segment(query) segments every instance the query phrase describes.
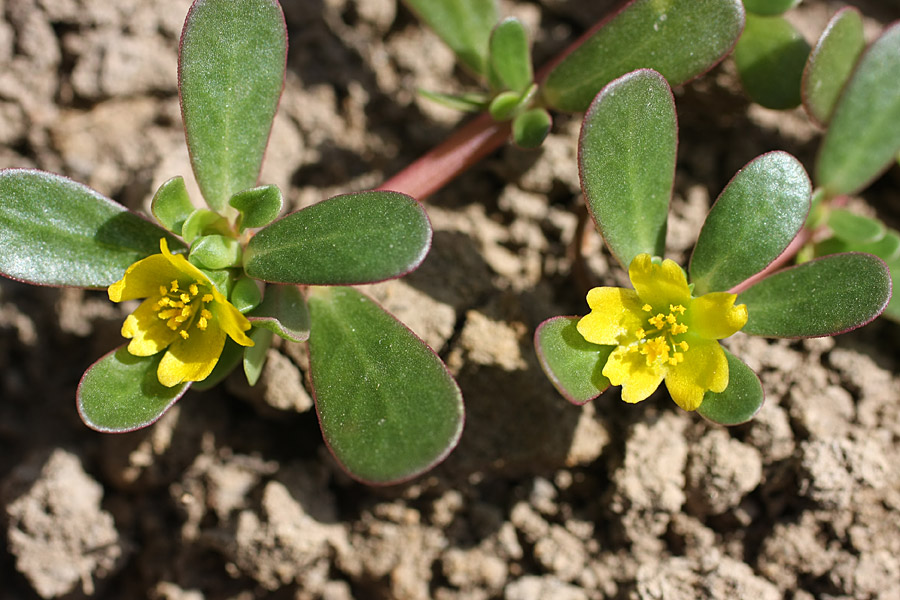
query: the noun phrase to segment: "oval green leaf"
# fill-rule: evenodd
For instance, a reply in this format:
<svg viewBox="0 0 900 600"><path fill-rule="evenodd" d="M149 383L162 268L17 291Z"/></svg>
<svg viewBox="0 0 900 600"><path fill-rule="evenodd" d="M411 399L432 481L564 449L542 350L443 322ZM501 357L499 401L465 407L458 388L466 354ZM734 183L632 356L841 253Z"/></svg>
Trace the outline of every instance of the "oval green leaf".
<svg viewBox="0 0 900 600"><path fill-rule="evenodd" d="M855 7L845 7L837 12L832 18L810 54L804 71L801 88L803 103L808 113L821 124L828 123L841 93L865 47L865 42L861 13Z"/></svg>
<svg viewBox="0 0 900 600"><path fill-rule="evenodd" d="M79 384L76 396L78 412L85 424L95 430L105 432L128 432L145 427L155 422L187 391L191 384L187 383L170 388L158 383L157 369L164 353L149 357L139 357L132 355L123 346L104 356L85 372Z"/></svg>
<svg viewBox="0 0 900 600"><path fill-rule="evenodd" d="M747 304L748 321L742 331L752 335L793 338L835 335L857 328L873 320L883 311L891 295L891 279L888 269L882 260L872 255L863 253L845 253L826 256L778 272L758 282L739 295L738 302Z"/></svg>
<svg viewBox="0 0 900 600"><path fill-rule="evenodd" d="M0 170L0 273L11 278L39 285L104 288L119 280L132 263L160 251L160 238L166 238L171 249L176 252L185 246L168 232L86 186L55 174L29 169Z"/></svg>
<svg viewBox="0 0 900 600"><path fill-rule="evenodd" d="M576 328L579 317L555 317L541 323L535 333L535 348L541 366L553 385L567 400L577 405L582 405L602 394L609 386L611 382L601 373L614 346L601 346L586 341Z"/></svg>
<svg viewBox="0 0 900 600"><path fill-rule="evenodd" d="M540 146L549 133L552 126L552 118L549 112L542 108L536 108L527 111L519 115L513 120L512 127L512 135L514 143L521 148L536 148Z"/></svg>
<svg viewBox="0 0 900 600"><path fill-rule="evenodd" d="M463 403L459 388L437 355L406 327L357 290L347 287L311 288L308 300L312 325L309 342L311 379L324 438L336 458L353 477L369 483L386 484L407 480L429 469L444 458L458 442L463 426Z"/></svg>
<svg viewBox="0 0 900 600"><path fill-rule="evenodd" d="M886 233L886 226L879 220L854 213L844 209L837 208L829 211L828 224L835 237L848 242L860 244L873 243L884 237Z"/></svg>
<svg viewBox="0 0 900 600"><path fill-rule="evenodd" d="M892 295L892 296L883 314L894 322L900 323L900 294ZM892 281L900 281L900 259L896 259L887 264L888 265Z"/></svg>
<svg viewBox="0 0 900 600"><path fill-rule="evenodd" d="M810 46L795 28L780 16L767 17L748 14L745 28L735 48L734 58L744 89L751 99L763 106L774 109L786 109L798 106L801 101L801 82L805 65L810 52Z"/></svg>
<svg viewBox="0 0 900 600"><path fill-rule="evenodd" d="M181 40L178 77L185 131L193 169L206 202L215 210L223 211L232 195L256 185L270 130L283 86L287 46L286 27L281 8L276 0L195 0L187 16Z"/></svg>
<svg viewBox="0 0 900 600"><path fill-rule="evenodd" d="M563 111L578 112L586 110L594 97L609 82L635 69L651 68L661 73L673 85L679 85L707 71L728 54L740 35L744 21L744 11L740 0L634 0L609 20L602 23L590 37L558 63L546 79L543 88L544 98L549 106Z"/></svg>
<svg viewBox="0 0 900 600"><path fill-rule="evenodd" d="M405 0L406 4L454 51L460 62L475 73L484 76L488 74L488 51L491 32L499 20L496 0Z"/></svg>
<svg viewBox="0 0 900 600"><path fill-rule="evenodd" d="M673 182L677 147L677 123L673 96L665 79L656 71L640 70L628 74L609 84L597 96L585 116L579 140L579 168L582 187L589 210L613 254L626 269L636 255L645 252L659 257L664 253L667 216Z"/></svg>
<svg viewBox="0 0 900 600"><path fill-rule="evenodd" d="M765 16L779 15L799 4L800 0L744 0L744 5L747 12Z"/></svg>
<svg viewBox="0 0 900 600"><path fill-rule="evenodd" d="M265 294L262 303L247 316L254 326L268 329L283 338L295 342L302 342L308 340L310 324L309 314L305 299L297 287L292 285L285 286L274 284L268 284L265 288Z"/></svg>
<svg viewBox="0 0 900 600"><path fill-rule="evenodd" d="M199 237L192 244L189 257L190 262L202 268L213 270L217 270L240 265L241 250L240 243L232 237L214 234Z"/></svg>
<svg viewBox="0 0 900 600"><path fill-rule="evenodd" d="M803 226L810 208L811 184L808 175L797 159L784 152L771 152L756 158L739 171L723 191L711 209L702 228L690 261L689 272L695 295L727 290L761 271L784 251Z"/></svg>
<svg viewBox="0 0 900 600"><path fill-rule="evenodd" d="M274 185L266 185L239 192L230 198L229 204L241 213L240 229L256 228L266 226L278 216L283 206L283 197L279 188Z"/></svg>
<svg viewBox="0 0 900 600"><path fill-rule="evenodd" d="M257 383L265 365L268 350L271 346L274 333L267 329L256 327L251 329L249 336L254 342L254 345L244 349L243 358L243 368L249 385L253 386Z"/></svg>
<svg viewBox="0 0 900 600"><path fill-rule="evenodd" d="M492 32L489 43L490 63L493 70L497 77L507 89L522 93L532 83L533 75L529 45L526 31L520 21L514 18L507 18L499 23Z"/></svg>
<svg viewBox="0 0 900 600"><path fill-rule="evenodd" d="M154 195L151 201L151 212L160 224L167 229L177 235L181 235L184 222L194 210L187 191L183 177L177 176L163 183Z"/></svg>
<svg viewBox="0 0 900 600"><path fill-rule="evenodd" d="M835 108L828 130L820 148L816 166L816 182L832 196L856 193L865 187L894 161L900 148L900 44L900 22L887 29L863 55L845 88Z"/></svg>
<svg viewBox="0 0 900 600"><path fill-rule="evenodd" d="M765 398L763 387L756 373L726 349L723 348L728 362L729 374L729 380L728 385L724 391L719 393L709 391L705 394L702 402L697 411L701 416L717 424L728 426L736 425L749 421L759 410L762 406Z"/></svg>
<svg viewBox="0 0 900 600"><path fill-rule="evenodd" d="M430 248L432 230L424 209L415 199L400 193L385 191L370 191L334 197L286 216L259 231L250 241L244 253L245 271L252 277L270 282L325 285L343 285L374 282L400 276L417 268Z"/></svg>

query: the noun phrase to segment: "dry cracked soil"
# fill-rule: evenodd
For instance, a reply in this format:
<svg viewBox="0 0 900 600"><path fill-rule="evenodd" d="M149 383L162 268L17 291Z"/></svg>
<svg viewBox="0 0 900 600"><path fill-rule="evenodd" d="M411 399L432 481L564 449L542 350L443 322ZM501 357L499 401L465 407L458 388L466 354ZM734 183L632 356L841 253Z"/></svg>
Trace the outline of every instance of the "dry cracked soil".
<svg viewBox="0 0 900 600"><path fill-rule="evenodd" d="M760 374L768 399L753 422L730 429L715 426L676 408L663 390L636 406L622 403L615 388L583 408L568 404L552 389L537 364L531 341L535 326L546 317L586 312L571 250L581 204L574 153L580 120L560 117L541 151L500 150L430 199L426 205L435 230L433 249L420 269L403 279L365 288L437 350L457 377L467 404L466 428L456 451L437 469L407 484L373 489L347 478L325 451L307 386L305 346L284 343L271 350L260 384L250 389L236 374L212 392L190 392L156 426L126 435L103 435L84 428L75 412L74 391L82 372L96 358L118 345L125 311L98 292L34 287L0 280L0 599L73 598L178 600L325 599L780 599L900 599L900 398L897 325L881 319L842 338L776 342L737 335L729 346ZM191 177L175 86L177 40L190 0L0 0L0 166L50 169L85 183L135 210L144 210L156 186L176 174ZM261 180L281 186L292 210L341 192L374 187L446 137L461 117L416 96L416 88L452 91L468 84L449 51L394 0L283 0L290 40L287 81ZM675 90L681 140L670 227L668 255L684 261L710 204L735 171L765 150L787 149L811 169L821 134L800 111L773 112L747 102L728 59L701 79ZM536 61L541 64L613 7L611 1L543 0L502 4L533 31ZM896 167L865 192L866 203L896 228L900 219L900 178ZM622 285L624 277L593 234L586 241L588 284ZM809 41L816 38L840 2L806 0L790 16ZM896 1L859 1L870 38L900 14Z"/></svg>

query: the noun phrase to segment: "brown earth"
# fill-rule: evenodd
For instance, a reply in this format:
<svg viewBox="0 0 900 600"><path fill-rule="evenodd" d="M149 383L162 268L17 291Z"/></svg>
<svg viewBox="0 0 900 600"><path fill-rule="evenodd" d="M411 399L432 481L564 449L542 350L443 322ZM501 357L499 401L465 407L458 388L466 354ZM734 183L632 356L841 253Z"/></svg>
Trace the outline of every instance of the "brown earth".
<svg viewBox="0 0 900 600"><path fill-rule="evenodd" d="M663 390L639 405L624 405L614 389L585 407L570 406L555 392L538 367L530 341L535 327L545 317L586 311L569 252L580 205L575 154L578 119L559 118L544 148L533 153L506 147L428 201L435 246L422 268L404 279L366 288L438 351L458 378L467 402L467 425L458 449L436 470L406 485L371 489L347 478L324 449L305 381L305 347L286 343L271 351L262 383L250 390L237 374L213 392L191 392L154 427L127 435L100 435L83 427L74 408L74 389L85 367L117 344L124 311L99 292L37 288L0 280L0 535L0 600L88 596L109 599L197 600L206 599L551 599L900 598L900 386L898 382L898 325L882 320L835 340L769 341L737 335L729 347L759 372L769 396L755 421L726 430L676 408ZM189 0L0 0L0 166L38 167L66 174L140 211L157 185L174 175L190 176L175 86L176 45ZM291 42L287 84L261 180L281 186L294 209L341 192L374 187L446 137L460 116L416 97L416 87L446 91L460 79L450 52L393 0L284 0ZM709 205L737 169L765 150L787 149L811 168L820 135L800 111L772 112L747 103L728 61L698 81L676 91L681 141L669 241L669 256L684 260ZM542 63L609 9L611 1L547 0L503 5L535 31L535 58ZM900 212L897 168L867 190L865 200L896 227ZM809 39L816 37L839 2L807 0L791 16ZM623 275L593 236L588 267L597 284L621 284ZM900 15L897 3L860 1L870 35Z"/></svg>

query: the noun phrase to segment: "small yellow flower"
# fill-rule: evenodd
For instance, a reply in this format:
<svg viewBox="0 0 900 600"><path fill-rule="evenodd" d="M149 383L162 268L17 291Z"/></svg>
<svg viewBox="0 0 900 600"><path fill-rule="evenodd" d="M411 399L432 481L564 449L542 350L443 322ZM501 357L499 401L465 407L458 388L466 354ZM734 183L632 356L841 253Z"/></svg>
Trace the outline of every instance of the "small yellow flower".
<svg viewBox="0 0 900 600"><path fill-rule="evenodd" d="M648 254L641 254L634 258L629 268L629 277L635 290L607 287L591 289L586 298L592 311L578 322L577 329L586 340L596 344L616 346L601 373L613 384L622 386L622 397L626 402L635 403L645 399L654 392L663 380L675 402L685 410L692 411L699 407L706 391L721 392L727 387L729 378L727 359L718 341L737 332L746 324L748 316L746 305L734 306L737 295L724 292L715 292L693 298L683 270L672 260L665 260L660 264L654 264Z"/></svg>
<svg viewBox="0 0 900 600"><path fill-rule="evenodd" d="M131 265L121 280L108 287L109 300L118 302L140 298L147 298L124 322L121 332L124 337L129 338L128 351L135 356L151 356L167 349L157 369L158 380L165 386L172 387L188 381L200 381L209 376L218 361L223 349L227 335L240 345L252 347L253 341L243 332L250 328L250 323L216 288L204 274L182 256L170 253L165 239L160 239L161 254L152 255Z"/></svg>

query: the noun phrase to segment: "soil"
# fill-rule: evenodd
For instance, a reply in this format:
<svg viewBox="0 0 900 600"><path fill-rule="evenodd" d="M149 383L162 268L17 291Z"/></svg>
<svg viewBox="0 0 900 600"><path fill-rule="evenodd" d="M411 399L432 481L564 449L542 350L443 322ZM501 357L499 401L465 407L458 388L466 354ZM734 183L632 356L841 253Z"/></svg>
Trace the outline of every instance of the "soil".
<svg viewBox="0 0 900 600"><path fill-rule="evenodd" d="M768 395L753 422L726 430L678 409L663 390L636 406L622 403L616 388L581 408L569 404L547 383L530 342L537 323L550 316L585 313L584 291L573 277L571 246L581 205L575 159L579 119L559 116L547 144L537 152L505 147L427 201L435 232L433 250L421 268L406 278L365 288L438 351L458 378L468 411L460 447L437 469L406 484L383 488L362 486L342 473L324 447L306 384L305 347L280 343L255 389L235 375L213 391L188 393L157 425L135 433L108 436L86 429L76 415L73 392L85 367L118 344L125 309L110 303L103 292L41 288L0 280L0 535L0 600L39 598L257 599L689 599L693 598L900 599L900 402L897 325L882 319L837 339L772 341L736 335L729 347L759 373ZM82 181L135 210L144 210L156 186L176 174L191 178L175 86L177 40L190 0L0 0L0 166L45 168ZM461 117L416 96L417 87L449 92L471 84L446 48L394 0L284 0L290 39L287 81L261 180L282 186L292 210L345 191L373 188L445 138ZM730 60L675 93L680 123L679 159L669 237L668 255L684 262L708 207L736 170L766 150L787 149L811 169L821 134L800 111L773 112L747 102ZM613 1L546 0L502 5L533 31L536 61L541 64L611 8ZM900 180L896 167L865 192L865 200L895 227L900 216ZM590 284L621 285L624 275L593 235L587 240ZM807 0L790 17L812 41L840 2ZM897 2L859 1L870 37L900 15Z"/></svg>

